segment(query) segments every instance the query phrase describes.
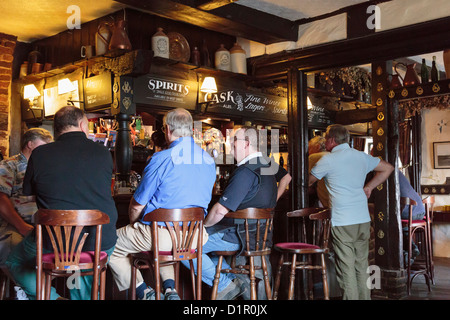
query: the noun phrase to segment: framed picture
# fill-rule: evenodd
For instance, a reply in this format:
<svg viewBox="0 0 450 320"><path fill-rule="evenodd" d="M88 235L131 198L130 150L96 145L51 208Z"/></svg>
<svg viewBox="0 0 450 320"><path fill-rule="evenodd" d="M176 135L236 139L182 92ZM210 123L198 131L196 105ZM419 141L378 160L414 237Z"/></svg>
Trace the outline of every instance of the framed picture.
<svg viewBox="0 0 450 320"><path fill-rule="evenodd" d="M436 169L450 169L450 141L447 141L443 142L433 142L434 167Z"/></svg>

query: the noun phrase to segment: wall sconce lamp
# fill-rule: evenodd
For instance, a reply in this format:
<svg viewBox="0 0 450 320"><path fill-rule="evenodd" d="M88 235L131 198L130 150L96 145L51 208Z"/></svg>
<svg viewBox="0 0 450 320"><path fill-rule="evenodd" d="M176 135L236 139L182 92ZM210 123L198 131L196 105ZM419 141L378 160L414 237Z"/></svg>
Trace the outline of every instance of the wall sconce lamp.
<svg viewBox="0 0 450 320"><path fill-rule="evenodd" d="M28 111L31 109L41 109L36 104L36 98L40 96L41 95L37 89L34 84L28 84L30 85L25 85L24 88L23 98L27 100L29 100L29 107Z"/></svg>
<svg viewBox="0 0 450 320"><path fill-rule="evenodd" d="M69 97L67 101L69 103L74 106L74 102L84 103L84 101L76 101L72 100L72 94L71 92L77 89L68 78L64 78L60 80L58 80L58 95L70 93Z"/></svg>
<svg viewBox="0 0 450 320"><path fill-rule="evenodd" d="M203 103L205 103L205 107L204 114L205 112L206 114L208 106L214 101L210 98L212 93L217 93L217 86L214 77L205 77L201 86L200 91L201 92L205 94Z"/></svg>

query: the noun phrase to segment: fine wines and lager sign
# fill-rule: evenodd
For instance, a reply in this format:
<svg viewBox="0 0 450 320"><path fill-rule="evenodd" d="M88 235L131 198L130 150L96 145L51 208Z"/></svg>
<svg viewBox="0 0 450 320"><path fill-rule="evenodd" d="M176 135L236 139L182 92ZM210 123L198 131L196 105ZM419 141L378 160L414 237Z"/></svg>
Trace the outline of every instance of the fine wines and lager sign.
<svg viewBox="0 0 450 320"><path fill-rule="evenodd" d="M190 110L195 110L197 100L198 82L182 79L178 79L157 75L148 74L143 76L139 77L134 80L134 95L133 99L136 104L148 104L160 106L177 108L178 107L184 108Z"/></svg>
<svg viewBox="0 0 450 320"><path fill-rule="evenodd" d="M276 96L253 92L247 90L227 88L220 87L218 93L212 94L207 98L212 101L208 106L207 112L225 114L251 118L252 119L271 120L279 122L287 122L287 102L286 98Z"/></svg>

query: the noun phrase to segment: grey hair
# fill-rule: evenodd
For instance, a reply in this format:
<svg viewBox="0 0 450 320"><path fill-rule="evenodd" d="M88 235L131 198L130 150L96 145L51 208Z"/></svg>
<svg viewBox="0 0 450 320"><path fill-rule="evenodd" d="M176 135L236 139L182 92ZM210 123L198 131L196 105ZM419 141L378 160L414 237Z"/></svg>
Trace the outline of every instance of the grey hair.
<svg viewBox="0 0 450 320"><path fill-rule="evenodd" d="M174 136L181 137L193 136L193 119L190 113L186 110L182 108L178 108L168 112L164 117L163 122Z"/></svg>
<svg viewBox="0 0 450 320"><path fill-rule="evenodd" d="M311 146L319 146L320 151L325 151L326 149L325 145L326 139L322 136L318 135L309 140L308 144Z"/></svg>
<svg viewBox="0 0 450 320"><path fill-rule="evenodd" d="M22 138L22 150L25 148L28 143L32 141L39 140L37 139L47 142L45 143L49 143L53 141L53 137L49 131L45 129L41 128L32 128L27 130L24 134Z"/></svg>
<svg viewBox="0 0 450 320"><path fill-rule="evenodd" d="M327 127L326 136L328 138L334 138L335 142L339 145L345 143L349 143L350 139L349 130L348 132L347 128L342 125L338 124L332 124L334 125L330 125Z"/></svg>

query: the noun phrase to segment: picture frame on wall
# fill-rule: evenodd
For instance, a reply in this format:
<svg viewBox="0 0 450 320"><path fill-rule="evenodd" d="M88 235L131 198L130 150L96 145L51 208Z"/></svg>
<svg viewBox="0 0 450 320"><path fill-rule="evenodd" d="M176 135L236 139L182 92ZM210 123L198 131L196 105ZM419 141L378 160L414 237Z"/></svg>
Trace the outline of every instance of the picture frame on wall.
<svg viewBox="0 0 450 320"><path fill-rule="evenodd" d="M444 141L442 142L433 142L433 150L434 168L437 169L450 169L450 141Z"/></svg>

